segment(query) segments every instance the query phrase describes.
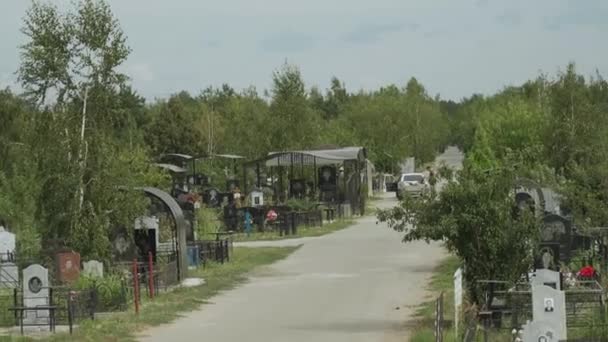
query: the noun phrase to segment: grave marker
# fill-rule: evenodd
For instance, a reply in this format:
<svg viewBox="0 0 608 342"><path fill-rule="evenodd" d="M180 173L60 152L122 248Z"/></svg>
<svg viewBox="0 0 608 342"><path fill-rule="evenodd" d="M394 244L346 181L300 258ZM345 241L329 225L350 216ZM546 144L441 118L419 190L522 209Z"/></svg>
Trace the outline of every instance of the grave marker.
<svg viewBox="0 0 608 342"><path fill-rule="evenodd" d="M66 252L61 252L56 255L58 275L58 281L66 283L71 283L77 281L79 277L80 273L80 254L72 251Z"/></svg>
<svg viewBox="0 0 608 342"><path fill-rule="evenodd" d="M48 305L49 303L49 290L48 269L38 264L33 264L23 270L23 302L24 306L29 308L34 307ZM26 311L24 314L24 324L40 325L48 322L49 313L48 310L39 310L35 311Z"/></svg>
<svg viewBox="0 0 608 342"><path fill-rule="evenodd" d="M0 262L13 262L14 260L13 255L15 251L15 234L1 229L0 232Z"/></svg>
<svg viewBox="0 0 608 342"><path fill-rule="evenodd" d="M96 277L100 278L103 277L103 271L104 267L102 262L95 260L89 260L91 261L83 262L83 273L91 277Z"/></svg>
<svg viewBox="0 0 608 342"><path fill-rule="evenodd" d="M559 273L549 270L538 270L532 282L532 299L533 321L528 321L522 328L522 332L521 337L523 341L562 341L567 340L566 317L566 310L565 293L559 289ZM545 285L545 283L555 283L557 288Z"/></svg>

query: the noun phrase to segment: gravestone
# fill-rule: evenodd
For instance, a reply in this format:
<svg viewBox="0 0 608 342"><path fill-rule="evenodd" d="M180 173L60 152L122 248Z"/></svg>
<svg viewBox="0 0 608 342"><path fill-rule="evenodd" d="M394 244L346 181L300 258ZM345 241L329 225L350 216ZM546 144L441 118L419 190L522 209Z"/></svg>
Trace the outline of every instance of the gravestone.
<svg viewBox="0 0 608 342"><path fill-rule="evenodd" d="M13 262L14 260L13 255L15 251L15 234L2 229L0 231L0 262Z"/></svg>
<svg viewBox="0 0 608 342"><path fill-rule="evenodd" d="M559 271L560 253L561 246L559 242L541 242L538 247L535 253L534 265L536 269L550 269L555 271Z"/></svg>
<svg viewBox="0 0 608 342"><path fill-rule="evenodd" d="M23 302L24 306L29 308L34 307L48 305L49 303L49 290L48 269L38 264L33 264L23 270ZM35 311L28 311L24 313L24 324L30 324L35 325L46 324L48 321L49 314L48 310L39 310Z"/></svg>
<svg viewBox="0 0 608 342"><path fill-rule="evenodd" d="M525 341L543 341L547 342L554 341L563 341L567 340L565 295L563 291L560 291L544 285L532 285L533 321L526 324L522 327L523 332L521 338Z"/></svg>
<svg viewBox="0 0 608 342"><path fill-rule="evenodd" d="M319 169L318 174L318 185L322 192L327 192L334 191L336 188L337 174L337 170L335 166L324 166Z"/></svg>
<svg viewBox="0 0 608 342"><path fill-rule="evenodd" d="M158 229L159 225L159 219L155 216L141 216L143 217L136 218L134 228L137 229Z"/></svg>
<svg viewBox="0 0 608 342"><path fill-rule="evenodd" d="M250 202L252 207L259 207L264 205L264 193L261 191L257 190L253 190L250 194Z"/></svg>
<svg viewBox="0 0 608 342"><path fill-rule="evenodd" d="M552 242L559 243L560 247L560 254L558 257L560 261L569 261L570 257L572 236L572 222L568 219L562 216L555 214L548 214L543 219L543 227L541 230L541 242Z"/></svg>
<svg viewBox="0 0 608 342"><path fill-rule="evenodd" d="M159 234L160 219L155 216L142 216L137 218L136 218L134 226L135 230L140 232L135 235L139 238L145 239L147 244L148 248L155 248L159 243Z"/></svg>
<svg viewBox="0 0 608 342"><path fill-rule="evenodd" d="M80 254L76 252L70 251L62 252L56 254L58 278L59 281L65 283L72 283L78 280L80 273Z"/></svg>
<svg viewBox="0 0 608 342"><path fill-rule="evenodd" d="M237 219L238 212L236 207L233 203L224 207L224 222L227 228L231 230L236 230L238 224Z"/></svg>
<svg viewBox="0 0 608 342"><path fill-rule="evenodd" d="M536 342L561 342L562 340L558 339L556 329L551 323L538 321L529 321L523 325L521 331L520 340L525 342L529 341Z"/></svg>
<svg viewBox="0 0 608 342"><path fill-rule="evenodd" d="M305 180L301 179L293 179L291 180L290 181L290 191L291 197L294 197L300 199L304 197L306 190L306 184Z"/></svg>
<svg viewBox="0 0 608 342"><path fill-rule="evenodd" d="M13 263L8 262L0 263L0 288L15 288L19 286L19 270L17 265Z"/></svg>
<svg viewBox="0 0 608 342"><path fill-rule="evenodd" d="M95 277L102 278L103 276L103 263L96 260L89 260L91 261L83 262L83 273L91 277Z"/></svg>
<svg viewBox="0 0 608 342"><path fill-rule="evenodd" d="M203 198L205 204L212 208L216 208L220 206L223 200L222 195L219 191L219 190L212 188L213 189L208 189L204 191Z"/></svg>
<svg viewBox="0 0 608 342"><path fill-rule="evenodd" d="M538 269L534 274L531 280L532 286L536 285L538 286L543 285L551 287L557 290L561 290L560 273L547 269Z"/></svg>

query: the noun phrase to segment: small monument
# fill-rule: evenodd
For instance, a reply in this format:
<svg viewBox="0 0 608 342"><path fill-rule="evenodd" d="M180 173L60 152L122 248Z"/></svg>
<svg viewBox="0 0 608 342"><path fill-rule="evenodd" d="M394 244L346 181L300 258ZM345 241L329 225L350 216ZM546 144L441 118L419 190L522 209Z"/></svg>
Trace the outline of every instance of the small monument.
<svg viewBox="0 0 608 342"><path fill-rule="evenodd" d="M258 190L253 190L250 194L250 202L252 207L259 207L264 205L264 195L262 191Z"/></svg>
<svg viewBox="0 0 608 342"><path fill-rule="evenodd" d="M83 262L83 274L84 274L91 277L95 277L102 278L103 276L103 271L104 267L102 262L95 260L89 260L91 261Z"/></svg>
<svg viewBox="0 0 608 342"><path fill-rule="evenodd" d="M0 287L11 288L18 287L19 281L19 271L18 266L14 263L15 259L15 240L16 242L15 234L5 231L4 224L0 223Z"/></svg>
<svg viewBox="0 0 608 342"><path fill-rule="evenodd" d="M159 220L157 217L153 216L143 216L136 219L134 227L137 231L137 229L153 229L157 230L159 226Z"/></svg>
<svg viewBox="0 0 608 342"><path fill-rule="evenodd" d="M551 287L557 290L561 290L560 273L547 269L538 269L533 275L531 282L533 286L538 284L538 286L543 285Z"/></svg>
<svg viewBox="0 0 608 342"><path fill-rule="evenodd" d="M24 306L30 308L47 305L49 304L49 290L48 269L38 264L33 264L23 270L23 302ZM34 311L26 311L24 314L24 324L40 325L48 322L49 314L48 310L38 310Z"/></svg>
<svg viewBox="0 0 608 342"><path fill-rule="evenodd" d="M67 283L71 283L77 281L79 277L80 273L80 254L76 252L70 251L65 251L57 253L56 258L57 263L58 279L60 282Z"/></svg>
<svg viewBox="0 0 608 342"><path fill-rule="evenodd" d="M532 281L532 293L533 321L528 321L522 328L522 335L521 337L523 341L560 341L567 340L565 293L559 289L559 273L549 270L539 270ZM546 283L555 284L556 287L546 285Z"/></svg>
<svg viewBox="0 0 608 342"><path fill-rule="evenodd" d="M2 227L0 227L0 262L14 262L14 255L16 242L15 234L7 231Z"/></svg>

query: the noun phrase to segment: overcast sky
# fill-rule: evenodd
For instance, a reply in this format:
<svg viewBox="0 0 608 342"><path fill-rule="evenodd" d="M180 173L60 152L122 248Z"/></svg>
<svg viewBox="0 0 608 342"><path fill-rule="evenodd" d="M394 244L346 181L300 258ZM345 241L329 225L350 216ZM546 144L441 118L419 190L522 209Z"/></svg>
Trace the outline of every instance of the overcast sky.
<svg viewBox="0 0 608 342"><path fill-rule="evenodd" d="M206 86L227 83L239 90L253 84L259 91L270 88L272 72L286 60L299 66L308 85L325 89L334 75L345 82L348 90L371 89L393 83L403 86L412 75L422 82L430 93L457 100L473 93L492 93L508 85L514 85L536 76L541 71L554 73L571 61L576 61L580 72L589 75L597 69L603 74L608 74L608 46L605 41L608 30L608 1L603 0L335 0L109 0L112 8L128 38L133 52L124 68L138 91L149 99L165 97L182 89L197 93ZM18 48L25 38L19 31L24 13L30 2L26 0L0 0L0 87L13 86L19 61ZM64 8L70 0L55 0Z"/></svg>

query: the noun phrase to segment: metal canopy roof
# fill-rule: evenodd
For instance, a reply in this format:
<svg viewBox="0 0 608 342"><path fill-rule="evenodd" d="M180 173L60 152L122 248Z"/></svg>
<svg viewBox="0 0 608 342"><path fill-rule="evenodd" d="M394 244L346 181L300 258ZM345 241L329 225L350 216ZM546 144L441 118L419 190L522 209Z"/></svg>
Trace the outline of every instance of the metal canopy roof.
<svg viewBox="0 0 608 342"><path fill-rule="evenodd" d="M327 165L339 164L345 161L365 161L367 153L364 147L346 147L344 148L334 149L312 150L287 151L283 152L273 152L269 153L266 159L266 166L286 166L292 163L297 164L311 165L313 164L318 166Z"/></svg>
<svg viewBox="0 0 608 342"><path fill-rule="evenodd" d="M161 158L169 157L173 157L189 160L193 159L195 157L186 154L174 153L169 153L161 155Z"/></svg>
<svg viewBox="0 0 608 342"><path fill-rule="evenodd" d="M170 171L176 173L186 173L187 171L187 170L183 168L172 164L160 163L156 163L152 165L154 165L159 167Z"/></svg>
<svg viewBox="0 0 608 342"><path fill-rule="evenodd" d="M237 155L229 154L213 154L212 157L217 157L229 159L244 159L245 157Z"/></svg>

